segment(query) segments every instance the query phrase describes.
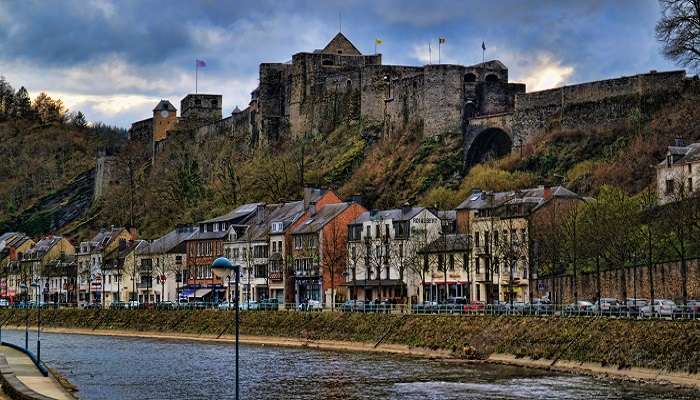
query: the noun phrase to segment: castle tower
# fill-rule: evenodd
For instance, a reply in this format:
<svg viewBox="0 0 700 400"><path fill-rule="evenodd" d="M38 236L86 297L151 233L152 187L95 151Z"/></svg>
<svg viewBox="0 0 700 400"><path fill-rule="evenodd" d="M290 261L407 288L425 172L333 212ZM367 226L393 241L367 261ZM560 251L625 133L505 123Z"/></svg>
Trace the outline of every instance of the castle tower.
<svg viewBox="0 0 700 400"><path fill-rule="evenodd" d="M177 122L177 109L167 100L161 100L153 110L153 141L156 142L167 138L167 132L174 127Z"/></svg>

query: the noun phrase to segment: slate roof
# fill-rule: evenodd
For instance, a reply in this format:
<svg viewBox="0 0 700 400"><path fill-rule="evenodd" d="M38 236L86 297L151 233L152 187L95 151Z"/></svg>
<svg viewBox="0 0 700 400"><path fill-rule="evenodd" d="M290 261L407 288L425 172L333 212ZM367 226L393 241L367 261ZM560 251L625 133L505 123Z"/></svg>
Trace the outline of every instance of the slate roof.
<svg viewBox="0 0 700 400"><path fill-rule="evenodd" d="M304 211L304 202L301 200L297 201L285 203L280 207L273 211L270 215L269 219L270 223L275 222L283 222L283 230L285 230L299 218L300 218Z"/></svg>
<svg viewBox="0 0 700 400"><path fill-rule="evenodd" d="M172 112L176 112L176 108L167 100L161 100L153 110L155 113L155 111L159 111L166 110Z"/></svg>
<svg viewBox="0 0 700 400"><path fill-rule="evenodd" d="M248 203L240 206L228 213L211 219L199 222L202 224L217 222L228 222L231 224L242 224L246 222L255 212L259 205L264 205L264 203Z"/></svg>
<svg viewBox="0 0 700 400"><path fill-rule="evenodd" d="M314 215L307 218L307 220L293 230L292 234L301 234L314 233L320 230L329 222L349 207L350 207L350 203L338 203L336 204L329 204L323 207Z"/></svg>
<svg viewBox="0 0 700 400"><path fill-rule="evenodd" d="M270 225L272 221L271 217L274 212L282 207L282 204L265 205L266 217L259 222L254 220L248 227L243 235L238 239L242 241L254 241L267 240L267 236L270 230Z"/></svg>
<svg viewBox="0 0 700 400"><path fill-rule="evenodd" d="M335 54L335 52L330 51L334 48L343 45L349 45L356 54L349 54L351 55L361 55L361 53L355 46L346 36L339 32L324 48L322 52L325 53L330 53Z"/></svg>
<svg viewBox="0 0 700 400"><path fill-rule="evenodd" d="M695 143L685 146L668 146L668 154L673 155L673 164L688 163L700 161L700 143ZM666 160L664 160L659 163L660 167L666 164Z"/></svg>
<svg viewBox="0 0 700 400"><path fill-rule="evenodd" d="M359 215L351 224L358 224L372 220L374 221L379 220L408 221L425 209L421 207L408 207L404 208L374 211L366 211Z"/></svg>
<svg viewBox="0 0 700 400"><path fill-rule="evenodd" d="M45 254L58 243L61 241L62 237L60 236L52 236L42 239L33 247L25 252L25 259L36 259L41 258Z"/></svg>
<svg viewBox="0 0 700 400"><path fill-rule="evenodd" d="M198 227L179 227L154 240L144 246L137 252L140 254L150 254L175 253L185 253L184 242L196 235L199 231Z"/></svg>
<svg viewBox="0 0 700 400"><path fill-rule="evenodd" d="M456 208L457 210L464 209L481 209L498 207L505 204L528 203L533 203L536 205L540 205L546 202L544 185L539 187L505 192L474 192ZM579 195L562 186L555 186L550 188L551 192L551 198L563 198L582 199Z"/></svg>
<svg viewBox="0 0 700 400"><path fill-rule="evenodd" d="M121 227L114 227L107 230L102 230L95 235L90 241L91 246L95 246L95 248L100 249L105 247L120 235L125 228Z"/></svg>

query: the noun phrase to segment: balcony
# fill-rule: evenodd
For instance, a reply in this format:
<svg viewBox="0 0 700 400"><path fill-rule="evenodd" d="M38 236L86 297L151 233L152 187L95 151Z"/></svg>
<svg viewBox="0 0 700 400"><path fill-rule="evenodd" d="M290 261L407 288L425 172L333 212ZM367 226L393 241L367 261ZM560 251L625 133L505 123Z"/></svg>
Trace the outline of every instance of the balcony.
<svg viewBox="0 0 700 400"><path fill-rule="evenodd" d="M299 270L295 271L295 276L298 277L316 277L320 275L320 271L319 268L310 268L312 269L303 270Z"/></svg>

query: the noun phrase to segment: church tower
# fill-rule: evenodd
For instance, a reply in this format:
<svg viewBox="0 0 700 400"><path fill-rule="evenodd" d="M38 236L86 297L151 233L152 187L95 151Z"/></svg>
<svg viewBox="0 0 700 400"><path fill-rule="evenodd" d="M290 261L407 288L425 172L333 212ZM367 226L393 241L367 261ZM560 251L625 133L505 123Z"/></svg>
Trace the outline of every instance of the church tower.
<svg viewBox="0 0 700 400"><path fill-rule="evenodd" d="M161 100L153 110L153 141L157 142L167 138L167 132L174 127L177 122L177 109L167 100Z"/></svg>

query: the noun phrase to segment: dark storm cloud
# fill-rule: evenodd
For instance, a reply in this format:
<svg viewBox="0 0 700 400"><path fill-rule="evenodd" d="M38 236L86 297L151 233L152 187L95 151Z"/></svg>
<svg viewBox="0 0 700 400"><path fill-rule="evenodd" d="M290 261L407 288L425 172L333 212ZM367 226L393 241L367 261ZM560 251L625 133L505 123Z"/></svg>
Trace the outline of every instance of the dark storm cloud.
<svg viewBox="0 0 700 400"><path fill-rule="evenodd" d="M175 102L192 88L194 79L192 72L195 57L205 59L208 65L200 77L200 87L224 94L225 107L246 106L250 90L256 86L259 62L287 62L293 53L322 47L338 30L342 13L342 29L363 52L372 52L374 38L379 37L385 41L380 48L386 63L419 64L428 62L427 43L432 41L433 51L438 36L445 36L448 42L442 49L442 61L470 64L481 61L481 41L487 44L486 58L499 58L509 65L512 77L526 82L533 88L597 79L674 67L661 58L653 33L654 24L660 13L655 0L587 1L522 0L458 1L425 0L333 1L122 1L100 0L28 1L11 0L0 3L0 72L17 84L26 84L33 93L44 90L64 96L73 106L88 109L92 118L125 125L136 116L148 115L151 101L166 97Z"/></svg>

